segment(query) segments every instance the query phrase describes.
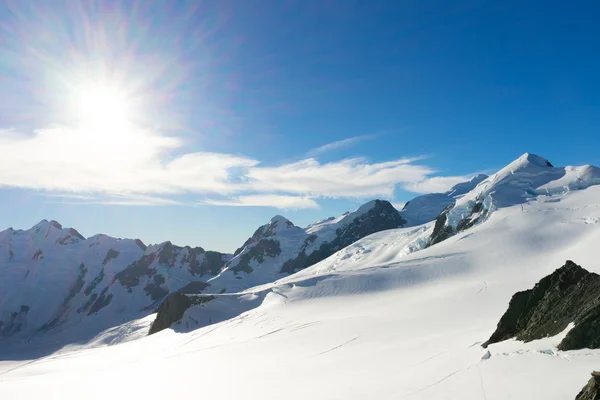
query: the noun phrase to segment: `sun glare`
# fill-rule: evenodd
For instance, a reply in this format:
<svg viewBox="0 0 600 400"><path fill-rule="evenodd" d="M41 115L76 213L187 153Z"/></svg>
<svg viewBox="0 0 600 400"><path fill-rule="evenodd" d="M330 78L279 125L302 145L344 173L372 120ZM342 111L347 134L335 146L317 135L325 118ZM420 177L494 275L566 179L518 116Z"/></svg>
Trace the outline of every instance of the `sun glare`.
<svg viewBox="0 0 600 400"><path fill-rule="evenodd" d="M124 91L120 90L115 86L104 83L96 83L94 84L82 85L75 93L72 100L74 116L82 128L96 130L120 130L124 128L131 122L132 114L131 103Z"/></svg>

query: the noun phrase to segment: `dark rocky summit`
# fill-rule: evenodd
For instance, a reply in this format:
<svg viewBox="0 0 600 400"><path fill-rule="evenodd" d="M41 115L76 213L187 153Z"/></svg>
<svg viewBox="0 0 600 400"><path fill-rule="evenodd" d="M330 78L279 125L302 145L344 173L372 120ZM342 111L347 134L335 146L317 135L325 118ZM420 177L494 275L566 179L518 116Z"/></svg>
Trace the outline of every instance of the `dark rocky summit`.
<svg viewBox="0 0 600 400"><path fill-rule="evenodd" d="M593 372L591 377L587 384L579 393L574 400L600 400L600 372Z"/></svg>
<svg viewBox="0 0 600 400"><path fill-rule="evenodd" d="M150 328L149 335L159 332L170 327L174 323L181 320L186 310L192 306L208 302L214 299L214 296L198 295L187 295L180 292L176 292L169 295L158 308L158 312L155 320Z"/></svg>
<svg viewBox="0 0 600 400"><path fill-rule="evenodd" d="M359 215L350 223L336 230L336 237L333 241L322 244L319 249L307 255L305 250L308 245L314 241L316 237L310 236L306 239L302 249L298 256L294 259L289 260L282 266L281 273L292 273L308 267L330 256L336 252L352 244L358 240L371 234L385 230L403 227L407 222L393 206L388 201L382 200L375 200L372 208L363 214Z"/></svg>
<svg viewBox="0 0 600 400"><path fill-rule="evenodd" d="M483 346L515 337L526 342L556 335L566 329L569 324L573 322L575 326L558 345L558 350L570 350L586 348L600 348L600 275L587 271L570 260L563 266L541 280L531 289L516 293L510 301L508 309L502 317L495 332Z"/></svg>

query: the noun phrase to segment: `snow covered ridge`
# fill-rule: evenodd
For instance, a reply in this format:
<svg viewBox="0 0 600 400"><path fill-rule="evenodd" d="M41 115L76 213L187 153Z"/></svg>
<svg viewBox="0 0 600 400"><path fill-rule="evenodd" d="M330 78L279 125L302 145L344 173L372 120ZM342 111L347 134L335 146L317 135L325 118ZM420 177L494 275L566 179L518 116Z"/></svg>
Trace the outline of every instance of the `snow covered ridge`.
<svg viewBox="0 0 600 400"><path fill-rule="evenodd" d="M495 174L480 182L475 188L458 199L455 204L447 207L437 219L435 228L430 240L431 245L438 243L458 232L462 231L486 220L497 209L525 203L540 196L554 196L563 195L574 190L582 190L594 185L600 184L600 168L589 165L576 167L570 166L559 168L554 167L548 160L534 154L526 153Z"/></svg>

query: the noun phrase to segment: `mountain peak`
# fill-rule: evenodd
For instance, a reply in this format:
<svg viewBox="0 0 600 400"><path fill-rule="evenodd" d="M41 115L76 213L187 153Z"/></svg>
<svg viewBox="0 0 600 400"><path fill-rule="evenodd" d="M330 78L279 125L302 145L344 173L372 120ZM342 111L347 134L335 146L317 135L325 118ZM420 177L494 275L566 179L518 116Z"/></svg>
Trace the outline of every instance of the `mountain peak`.
<svg viewBox="0 0 600 400"><path fill-rule="evenodd" d="M546 159L540 156L530 153L525 153L509 165L516 169L526 168L531 166L545 168L554 168L554 166Z"/></svg>
<svg viewBox="0 0 600 400"><path fill-rule="evenodd" d="M46 229L52 227L53 227L59 230L62 230L62 225L56 221L55 220L51 220L49 221L45 219L42 219L41 221L32 227L33 230L42 229Z"/></svg>
<svg viewBox="0 0 600 400"><path fill-rule="evenodd" d="M293 223L286 218L280 215L277 215L270 219L269 225L274 228L278 228L293 227L294 225Z"/></svg>
<svg viewBox="0 0 600 400"><path fill-rule="evenodd" d="M56 221L55 220L51 220L49 224L57 229L62 230L62 225Z"/></svg>

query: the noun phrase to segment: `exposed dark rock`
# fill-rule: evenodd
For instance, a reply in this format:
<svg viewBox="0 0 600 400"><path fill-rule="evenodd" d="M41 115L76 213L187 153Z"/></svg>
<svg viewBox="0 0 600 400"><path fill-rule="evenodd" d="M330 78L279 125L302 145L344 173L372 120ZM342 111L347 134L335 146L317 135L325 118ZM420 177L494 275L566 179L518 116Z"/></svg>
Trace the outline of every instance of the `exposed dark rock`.
<svg viewBox="0 0 600 400"><path fill-rule="evenodd" d="M449 213L454 205L448 207L437 217L433 232L429 239L428 246L431 246L441 242L458 233L467 230L485 218L488 212L484 207L482 201L476 201L469 215L461 219L457 224L456 229L447 224L447 217Z"/></svg>
<svg viewBox="0 0 600 400"><path fill-rule="evenodd" d="M111 301L113 296L112 293L106 294L108 287L106 287L100 294L100 295L97 300L93 303L90 310L88 314L88 316L93 314L99 311L103 308L109 305Z"/></svg>
<svg viewBox="0 0 600 400"><path fill-rule="evenodd" d="M385 230L398 228L404 226L407 222L401 216L399 212L387 201L381 200L375 200L372 208L366 212L358 216L350 223L336 230L336 238L330 242L324 243L318 249L307 254L307 248L316 238L316 236L310 236L306 239L300 254L294 259L286 261L280 271L284 273L292 273L319 262L360 239L374 233Z"/></svg>
<svg viewBox="0 0 600 400"><path fill-rule="evenodd" d="M351 223L337 230L337 238L331 244L331 250L337 251L351 244L360 239L373 233L385 230L398 228L404 226L407 222L389 202L384 200L375 200L375 203L371 209L355 218Z"/></svg>
<svg viewBox="0 0 600 400"><path fill-rule="evenodd" d="M137 244L141 249L145 251L146 249L147 251L147 246L139 239L135 239L136 246Z"/></svg>
<svg viewBox="0 0 600 400"><path fill-rule="evenodd" d="M97 293L93 293L89 299L84 303L84 305L77 310L78 313L85 312L88 310L91 305L95 302L98 297L98 295Z"/></svg>
<svg viewBox="0 0 600 400"><path fill-rule="evenodd" d="M224 266L224 254L219 252L211 251L206 251L204 260L201 264L201 274L208 273L211 275L217 275Z"/></svg>
<svg viewBox="0 0 600 400"><path fill-rule="evenodd" d="M85 239L78 231L73 228L70 228L67 235L64 236L58 239L57 239L56 243L62 245L73 244Z"/></svg>
<svg viewBox="0 0 600 400"><path fill-rule="evenodd" d="M26 316L31 307L25 305L21 305L19 311L15 311L10 314L10 318L6 321L0 321L0 337L8 336L21 331L26 323Z"/></svg>
<svg viewBox="0 0 600 400"><path fill-rule="evenodd" d="M62 230L62 225L56 221L55 220L51 220L49 224L57 229Z"/></svg>
<svg viewBox="0 0 600 400"><path fill-rule="evenodd" d="M553 164L549 161L547 159L546 161L546 165L549 167L554 168Z"/></svg>
<svg viewBox="0 0 600 400"><path fill-rule="evenodd" d="M186 257L182 258L181 263L188 263L190 273L197 276L201 276L207 274L214 275L218 274L225 264L224 259L224 254L213 251L206 251L200 247L190 248ZM199 255L204 255L202 262L198 261Z"/></svg>
<svg viewBox="0 0 600 400"><path fill-rule="evenodd" d="M575 323L575 327L570 330L558 346L558 350L569 350L585 348L600 348L600 275L589 272L571 261L567 261L565 265L542 279L531 289L516 293L511 299L508 309L500 320L496 330L484 346L515 337L526 342L556 335L566 329L569 323Z"/></svg>
<svg viewBox="0 0 600 400"><path fill-rule="evenodd" d="M174 247L171 242L166 242L164 244L159 252L158 257L158 262L161 264L166 265L173 264L174 258Z"/></svg>
<svg viewBox="0 0 600 400"><path fill-rule="evenodd" d="M214 299L214 296L190 296L177 292L176 292L169 295L158 308L157 316L150 329L149 335L153 334L168 328L174 323L181 320L186 310L192 306L210 301Z"/></svg>
<svg viewBox="0 0 600 400"><path fill-rule="evenodd" d="M257 243L241 256L237 265L230 269L236 273L241 272L250 273L254 270L250 265L251 260L255 260L259 263L265 262L264 261L265 256L275 257L281 253L279 242L271 239L260 239Z"/></svg>
<svg viewBox="0 0 600 400"><path fill-rule="evenodd" d="M102 268L98 275L94 278L92 282L85 288L84 293L87 296L91 295L90 294L104 278L104 268Z"/></svg>
<svg viewBox="0 0 600 400"><path fill-rule="evenodd" d="M169 291L161 286L165 283L165 278L161 275L153 275L153 282L148 284L144 287L144 291L145 291L147 295L151 297L153 301L159 300L165 297L169 292Z"/></svg>
<svg viewBox="0 0 600 400"><path fill-rule="evenodd" d="M250 238L246 240L244 244L234 252L234 257L241 253L244 249L252 244L260 241L263 239L268 238L276 234L275 230L279 225L281 223L285 223L286 227L294 227L293 223L286 219L279 216L277 216L272 219L270 223L259 227Z"/></svg>
<svg viewBox="0 0 600 400"><path fill-rule="evenodd" d="M33 260L42 259L43 259L43 253L41 249L38 249L34 254L32 258Z"/></svg>
<svg viewBox="0 0 600 400"><path fill-rule="evenodd" d="M184 294L201 294L203 290L210 286L210 284L200 281L194 281L189 283L185 286L184 287L179 289L178 292Z"/></svg>
<svg viewBox="0 0 600 400"><path fill-rule="evenodd" d="M596 372L593 372L591 377L586 386L580 391L575 400L600 400L600 374Z"/></svg>
<svg viewBox="0 0 600 400"><path fill-rule="evenodd" d="M429 240L429 246L434 245L443 241L450 237L453 233L453 230L450 226L446 225L447 219L447 215L451 208L451 206L443 211L437 218L432 234Z"/></svg>
<svg viewBox="0 0 600 400"><path fill-rule="evenodd" d="M123 285L129 288L139 285L141 276L146 276L151 277L156 273L156 269L150 268L150 266L157 256L153 253L142 256L139 260L138 260L131 264L125 269L115 275L113 282L117 280Z"/></svg>
<svg viewBox="0 0 600 400"><path fill-rule="evenodd" d="M102 263L104 265L105 265L112 259L114 259L118 257L120 253L118 251L111 248L111 249L108 250L106 255Z"/></svg>

